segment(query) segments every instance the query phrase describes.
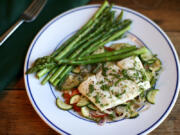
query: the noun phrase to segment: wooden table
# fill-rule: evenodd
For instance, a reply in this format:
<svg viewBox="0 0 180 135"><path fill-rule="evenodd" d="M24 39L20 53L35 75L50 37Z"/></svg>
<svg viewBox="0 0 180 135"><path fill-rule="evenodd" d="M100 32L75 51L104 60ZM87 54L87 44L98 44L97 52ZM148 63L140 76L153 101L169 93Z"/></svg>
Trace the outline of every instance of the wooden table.
<svg viewBox="0 0 180 135"><path fill-rule="evenodd" d="M57 133L44 123L36 113L32 107L26 93L22 74L14 80L12 82L5 90L0 92L0 135L37 135L35 134L42 135L56 135ZM150 18L158 24L167 34L173 42L178 54L180 54L180 0L163 0L160 4L153 8L145 7L140 7L143 5L135 4L134 0L110 0L115 4L131 8L141 13ZM156 129L150 135L180 135L180 99L178 99L176 104L171 113L165 121ZM96 3L102 3L102 0L92 0L89 4ZM146 1L145 4L151 4ZM155 2L157 0L151 0Z"/></svg>

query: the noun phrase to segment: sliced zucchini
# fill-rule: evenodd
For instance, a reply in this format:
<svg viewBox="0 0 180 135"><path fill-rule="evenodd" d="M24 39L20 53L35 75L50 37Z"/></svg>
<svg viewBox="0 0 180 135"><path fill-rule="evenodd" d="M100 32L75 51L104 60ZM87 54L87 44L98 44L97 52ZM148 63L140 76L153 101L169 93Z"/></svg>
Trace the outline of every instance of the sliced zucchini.
<svg viewBox="0 0 180 135"><path fill-rule="evenodd" d="M88 104L87 107L90 108L90 109L95 111L98 110L97 107L92 104Z"/></svg>
<svg viewBox="0 0 180 135"><path fill-rule="evenodd" d="M84 117L89 118L90 118L90 111L88 107L85 106L81 108L81 112Z"/></svg>
<svg viewBox="0 0 180 135"><path fill-rule="evenodd" d="M71 74L71 76L70 74L62 85L62 89L64 90L68 90L76 87L80 84L81 80L80 76L79 75Z"/></svg>
<svg viewBox="0 0 180 135"><path fill-rule="evenodd" d="M56 100L56 104L58 107L59 108L63 110L68 110L72 109L72 106L68 104L65 103L58 98Z"/></svg>
<svg viewBox="0 0 180 135"><path fill-rule="evenodd" d="M76 94L77 95L72 96L70 100L70 104L74 104L78 102L80 99L80 95Z"/></svg>
<svg viewBox="0 0 180 135"><path fill-rule="evenodd" d="M154 76L152 72L148 71L145 72L145 73L147 77L147 80L150 81L152 80L153 76Z"/></svg>
<svg viewBox="0 0 180 135"><path fill-rule="evenodd" d="M88 105L90 103L87 98L83 97L82 97L76 105L79 107L82 107Z"/></svg>
<svg viewBox="0 0 180 135"><path fill-rule="evenodd" d="M154 62L156 58L154 56L150 50L149 50L145 53L140 55L141 60L144 62L150 63L149 64Z"/></svg>
<svg viewBox="0 0 180 135"><path fill-rule="evenodd" d="M86 106L82 107L81 106L81 110L82 116L83 116L88 119L98 122L100 122L98 121L102 118L97 118L91 117L90 113L90 109Z"/></svg>
<svg viewBox="0 0 180 135"><path fill-rule="evenodd" d="M161 68L161 64L162 66L160 59L159 61L158 57L154 63L150 65L149 69L154 72L158 72Z"/></svg>
<svg viewBox="0 0 180 135"><path fill-rule="evenodd" d="M154 88L157 80L154 76L150 81L150 84L152 88Z"/></svg>
<svg viewBox="0 0 180 135"><path fill-rule="evenodd" d="M138 112L134 112L132 111L129 118L131 119L135 118L139 116L139 113Z"/></svg>
<svg viewBox="0 0 180 135"><path fill-rule="evenodd" d="M155 96L159 90L157 89L152 89L148 91L146 97L146 99L149 103L154 104L155 102Z"/></svg>

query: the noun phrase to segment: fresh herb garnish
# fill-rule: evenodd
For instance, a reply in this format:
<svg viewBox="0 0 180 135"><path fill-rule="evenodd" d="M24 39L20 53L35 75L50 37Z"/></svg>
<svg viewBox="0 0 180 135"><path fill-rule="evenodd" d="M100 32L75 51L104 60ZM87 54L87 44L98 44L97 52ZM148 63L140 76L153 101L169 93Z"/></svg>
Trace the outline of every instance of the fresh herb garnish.
<svg viewBox="0 0 180 135"><path fill-rule="evenodd" d="M128 76L127 70L123 69L122 72L124 78L130 79L129 74Z"/></svg>
<svg viewBox="0 0 180 135"><path fill-rule="evenodd" d="M140 70L142 77L142 81L143 81L147 80L147 77L144 71Z"/></svg>
<svg viewBox="0 0 180 135"><path fill-rule="evenodd" d="M100 88L105 91L106 91L110 90L110 86L106 84L103 85L102 84Z"/></svg>
<svg viewBox="0 0 180 135"><path fill-rule="evenodd" d="M90 84L89 85L89 91L91 94L94 90L94 85Z"/></svg>
<svg viewBox="0 0 180 135"><path fill-rule="evenodd" d="M108 69L109 68L105 67L105 64L102 64L102 74L103 76L107 76L107 73L106 73Z"/></svg>
<svg viewBox="0 0 180 135"><path fill-rule="evenodd" d="M120 81L126 80L126 78L122 78L118 79L115 83L115 86L117 86Z"/></svg>
<svg viewBox="0 0 180 135"><path fill-rule="evenodd" d="M126 90L123 90L123 92L115 94L116 98L117 96L118 98L126 92Z"/></svg>
<svg viewBox="0 0 180 135"><path fill-rule="evenodd" d="M96 103L100 103L100 97L98 93L95 97L95 101Z"/></svg>
<svg viewBox="0 0 180 135"><path fill-rule="evenodd" d="M120 79L120 75L118 74L111 73L108 75L110 75L118 79L119 77Z"/></svg>
<svg viewBox="0 0 180 135"><path fill-rule="evenodd" d="M111 70L115 73L116 73L116 70L114 69Z"/></svg>

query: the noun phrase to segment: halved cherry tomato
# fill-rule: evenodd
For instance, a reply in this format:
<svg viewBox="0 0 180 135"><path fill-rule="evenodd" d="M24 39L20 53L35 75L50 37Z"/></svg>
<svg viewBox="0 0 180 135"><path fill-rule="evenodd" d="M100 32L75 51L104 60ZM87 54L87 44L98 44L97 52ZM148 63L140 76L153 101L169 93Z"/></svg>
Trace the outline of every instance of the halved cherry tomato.
<svg viewBox="0 0 180 135"><path fill-rule="evenodd" d="M73 104L73 109L78 112L80 112L81 111L81 107L79 107L75 104Z"/></svg>
<svg viewBox="0 0 180 135"><path fill-rule="evenodd" d="M71 96L73 96L80 93L79 92L76 88L75 90L72 91Z"/></svg>
<svg viewBox="0 0 180 135"><path fill-rule="evenodd" d="M114 50L113 48L104 46L104 49L111 52L111 51L115 51Z"/></svg>
<svg viewBox="0 0 180 135"><path fill-rule="evenodd" d="M69 93L65 92L64 91L63 96L65 100L65 103L69 104L70 102L71 95Z"/></svg>

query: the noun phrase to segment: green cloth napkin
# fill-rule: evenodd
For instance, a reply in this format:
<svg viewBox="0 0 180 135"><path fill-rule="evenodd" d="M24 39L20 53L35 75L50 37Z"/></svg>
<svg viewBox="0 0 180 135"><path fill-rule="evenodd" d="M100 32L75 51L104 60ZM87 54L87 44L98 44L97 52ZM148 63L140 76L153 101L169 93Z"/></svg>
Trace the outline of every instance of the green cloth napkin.
<svg viewBox="0 0 180 135"><path fill-rule="evenodd" d="M0 45L0 90L4 89L11 80L19 75L22 75L23 71L23 66L26 53L29 46L34 37L41 28L49 21L54 17L63 12L69 9L86 4L89 0L48 0L48 1L45 7L40 14L36 19L36 20L30 23L23 23L8 39L1 47ZM28 6L31 2L32 1L26 0L0 0L0 35L12 25L18 18L21 14Z"/></svg>

